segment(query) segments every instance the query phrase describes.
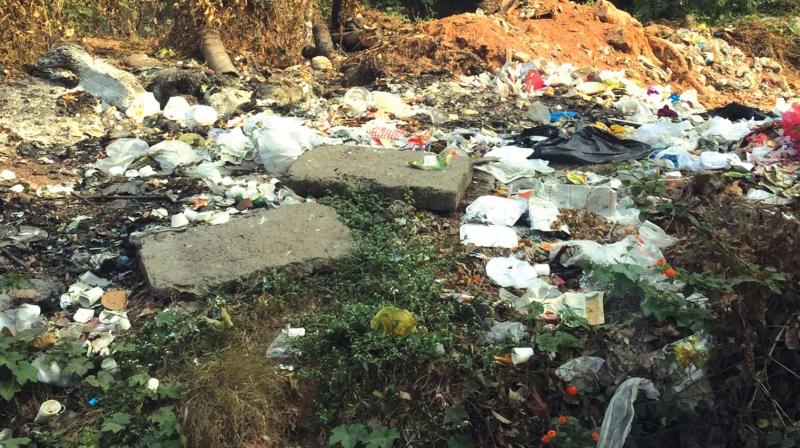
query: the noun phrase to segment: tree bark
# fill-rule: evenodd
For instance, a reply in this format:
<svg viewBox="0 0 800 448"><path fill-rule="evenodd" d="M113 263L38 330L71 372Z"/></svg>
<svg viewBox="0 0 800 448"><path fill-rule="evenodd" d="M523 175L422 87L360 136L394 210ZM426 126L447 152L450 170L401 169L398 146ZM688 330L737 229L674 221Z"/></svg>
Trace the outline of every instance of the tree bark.
<svg viewBox="0 0 800 448"><path fill-rule="evenodd" d="M204 57L209 65L216 73L223 74L229 73L238 75L238 71L233 64L223 43L220 34L218 30L211 28L205 28L201 34L201 49Z"/></svg>
<svg viewBox="0 0 800 448"><path fill-rule="evenodd" d="M371 30L357 30L353 31L340 33L334 33L331 35L335 41L339 43L344 50L351 51L357 51L370 48L376 43L377 39L375 31Z"/></svg>

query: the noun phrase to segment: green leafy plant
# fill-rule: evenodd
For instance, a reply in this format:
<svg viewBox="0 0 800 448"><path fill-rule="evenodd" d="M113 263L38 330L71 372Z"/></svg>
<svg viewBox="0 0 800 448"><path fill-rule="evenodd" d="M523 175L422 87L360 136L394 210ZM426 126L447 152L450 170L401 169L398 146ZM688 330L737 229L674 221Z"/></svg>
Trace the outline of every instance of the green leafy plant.
<svg viewBox="0 0 800 448"><path fill-rule="evenodd" d="M33 329L19 332L12 336L0 332L0 397L7 401L12 400L17 393L21 391L23 386L29 383L34 383L38 381L38 371L30 362L30 353L29 344L40 335L42 331Z"/></svg>
<svg viewBox="0 0 800 448"><path fill-rule="evenodd" d="M358 424L352 424L350 425L341 425L333 429L331 435L328 440L328 446L340 446L343 448L354 448L358 447L373 448L391 448L396 440L400 439L400 434L396 429L382 426L377 426L370 431L364 425Z"/></svg>

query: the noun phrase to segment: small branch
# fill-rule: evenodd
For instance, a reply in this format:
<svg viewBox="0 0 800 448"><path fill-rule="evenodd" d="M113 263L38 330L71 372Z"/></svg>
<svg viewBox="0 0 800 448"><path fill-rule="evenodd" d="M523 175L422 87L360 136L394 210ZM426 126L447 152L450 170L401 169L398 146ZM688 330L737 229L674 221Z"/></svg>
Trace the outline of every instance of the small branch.
<svg viewBox="0 0 800 448"><path fill-rule="evenodd" d="M14 255L8 248L4 247L0 247L0 252L11 261L27 270L32 269L24 261Z"/></svg>

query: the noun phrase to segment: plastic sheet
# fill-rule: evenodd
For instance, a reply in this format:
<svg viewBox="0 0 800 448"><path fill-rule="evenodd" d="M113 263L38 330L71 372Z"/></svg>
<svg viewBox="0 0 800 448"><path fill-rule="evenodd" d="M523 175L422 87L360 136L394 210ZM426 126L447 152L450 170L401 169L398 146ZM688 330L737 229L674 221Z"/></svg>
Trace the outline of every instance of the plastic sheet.
<svg viewBox="0 0 800 448"><path fill-rule="evenodd" d="M770 117L764 112L758 109L746 106L739 103L731 103L727 105L710 111L710 115L727 119L732 121L747 120L752 120L761 121Z"/></svg>
<svg viewBox="0 0 800 448"><path fill-rule="evenodd" d="M252 117L245 122L243 129L246 135L250 135L254 140L259 160L268 172L278 174L285 172L291 164L295 160L306 151L322 143L314 130L303 126L302 121L294 118L269 115L262 113Z"/></svg>
<svg viewBox="0 0 800 448"><path fill-rule="evenodd" d="M495 322L487 334L487 340L491 343L499 343L508 340L512 341L516 343L520 342L525 335L526 331L525 325L519 322L511 321L505 322Z"/></svg>
<svg viewBox="0 0 800 448"><path fill-rule="evenodd" d="M163 111L163 116L167 119L175 121L183 121L186 119L187 113L191 107L188 101L183 97L180 96L170 97Z"/></svg>
<svg viewBox="0 0 800 448"><path fill-rule="evenodd" d="M211 126L218 120L219 116L218 112L212 107L204 105L191 106L186 112L185 119L186 124L189 128L204 127Z"/></svg>
<svg viewBox="0 0 800 448"><path fill-rule="evenodd" d="M619 448L623 447L630 431L635 414L633 405L637 398L640 389L645 391L648 398L657 399L659 394L650 380L636 377L628 379L621 384L612 397L606 409L601 429L598 448Z"/></svg>
<svg viewBox="0 0 800 448"><path fill-rule="evenodd" d="M518 236L513 228L503 226L493 225L465 224L460 227L460 238L462 245L473 244L479 247L489 247L512 248L516 247L519 243Z"/></svg>
<svg viewBox="0 0 800 448"><path fill-rule="evenodd" d="M634 140L622 140L605 131L593 126L584 127L570 137L564 135L558 128L551 126L540 126L522 132L516 139L516 144L533 148L534 152L530 157L561 163L588 164L606 163L614 161L633 160L644 158L652 152L651 146ZM545 141L539 141L541 137L546 137Z"/></svg>
<svg viewBox="0 0 800 448"><path fill-rule="evenodd" d="M580 356L564 363L555 370L555 374L563 381L577 386L579 390L592 390L597 381L597 375L605 362L603 358L588 356Z"/></svg>
<svg viewBox="0 0 800 448"><path fill-rule="evenodd" d="M273 341L268 348L266 354L268 358L284 358L290 356L292 353L289 347L290 340L300 337L305 336L305 328L286 328L281 330L277 337Z"/></svg>
<svg viewBox="0 0 800 448"><path fill-rule="evenodd" d="M96 162L94 166L105 174L118 175L123 174L131 164L138 159L148 154L150 147L145 141L137 138L123 138L114 141L105 148L107 157Z"/></svg>
<svg viewBox="0 0 800 448"><path fill-rule="evenodd" d="M168 175L172 174L177 167L184 166L199 162L208 159L204 155L194 150L191 145L177 140L166 140L153 146L149 151L149 155L158 162L161 169L159 173Z"/></svg>
<svg viewBox="0 0 800 448"><path fill-rule="evenodd" d="M549 265L532 265L527 262L511 257L494 257L486 265L487 276L498 285L502 287L525 288L530 287L538 276L544 276L549 275Z"/></svg>
<svg viewBox="0 0 800 448"><path fill-rule="evenodd" d="M500 225L503 226L513 226L527 209L527 205L525 201L494 196L482 196L477 199L466 208L466 212L463 218L463 222L471 222Z"/></svg>

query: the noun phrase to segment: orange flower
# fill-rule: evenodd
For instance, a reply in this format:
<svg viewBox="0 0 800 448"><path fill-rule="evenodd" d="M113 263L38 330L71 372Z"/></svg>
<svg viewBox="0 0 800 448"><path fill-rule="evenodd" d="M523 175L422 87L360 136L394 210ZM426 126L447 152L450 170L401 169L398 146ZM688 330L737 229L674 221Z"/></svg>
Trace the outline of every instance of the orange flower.
<svg viewBox="0 0 800 448"><path fill-rule="evenodd" d="M549 430L546 435L550 438L553 439L558 435L557 431L553 430Z"/></svg>
<svg viewBox="0 0 800 448"><path fill-rule="evenodd" d="M664 275L670 279L675 278L676 275L676 271L671 267L670 267L665 270L664 271Z"/></svg>
<svg viewBox="0 0 800 448"><path fill-rule="evenodd" d="M544 435L543 437L542 435L541 442L543 445L546 445L548 444L553 440L550 438L546 435Z"/></svg>
<svg viewBox="0 0 800 448"><path fill-rule="evenodd" d="M598 432L592 432L591 436L592 440L596 442L599 441L600 436Z"/></svg>
<svg viewBox="0 0 800 448"><path fill-rule="evenodd" d="M571 396L575 396L578 394L578 390L576 386L572 385L568 385L565 390L568 395Z"/></svg>
<svg viewBox="0 0 800 448"><path fill-rule="evenodd" d="M656 262L656 266L661 266L666 264L667 262L665 258L661 258Z"/></svg>
<svg viewBox="0 0 800 448"><path fill-rule="evenodd" d="M559 424L561 425L565 425L568 423L568 419L570 419L566 416L560 416L559 419Z"/></svg>

